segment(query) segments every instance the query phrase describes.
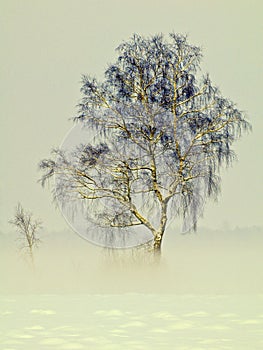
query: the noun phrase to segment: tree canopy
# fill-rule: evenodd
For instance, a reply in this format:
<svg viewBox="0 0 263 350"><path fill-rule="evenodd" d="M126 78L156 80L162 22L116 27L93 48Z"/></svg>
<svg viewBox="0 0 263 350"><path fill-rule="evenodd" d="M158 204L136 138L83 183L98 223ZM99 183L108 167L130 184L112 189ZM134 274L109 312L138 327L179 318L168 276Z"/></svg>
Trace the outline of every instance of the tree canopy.
<svg viewBox="0 0 263 350"><path fill-rule="evenodd" d="M87 217L99 228L106 228L114 237L114 232L121 231L125 232L133 227L138 231L140 226L152 233L154 251L159 251L169 217L184 217L187 228L195 228L198 215L202 212L204 204L208 197L217 198L220 188L220 166L229 166L236 157L232 147L233 142L240 137L243 131L249 131L251 127L244 115L233 102L222 96L219 88L213 85L208 75L202 75L200 67L202 53L200 48L188 43L186 36L171 33L167 41L162 34L148 37L135 34L117 48L118 57L115 63L109 65L105 73L105 79L101 82L91 76L82 76L82 99L78 107L78 113L74 119L85 127L97 133L96 143L81 144L69 154L60 149L54 150L54 158L41 160L40 167L44 173L42 179L43 185L51 176L56 175L55 194L61 201L76 199L87 203Z"/></svg>

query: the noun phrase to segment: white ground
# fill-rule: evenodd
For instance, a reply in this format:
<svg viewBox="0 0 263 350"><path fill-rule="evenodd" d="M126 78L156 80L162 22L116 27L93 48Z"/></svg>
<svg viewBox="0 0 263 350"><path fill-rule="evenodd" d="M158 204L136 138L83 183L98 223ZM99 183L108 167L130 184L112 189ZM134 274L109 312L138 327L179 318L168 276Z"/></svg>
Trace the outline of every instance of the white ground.
<svg viewBox="0 0 263 350"><path fill-rule="evenodd" d="M162 295L146 294L98 295L78 294L80 295L25 295L1 296L0 311L0 349L5 350L55 350L78 349L107 350L152 349L161 350L165 349L184 350L261 350L263 346L263 295L219 295L215 296L195 295Z"/></svg>

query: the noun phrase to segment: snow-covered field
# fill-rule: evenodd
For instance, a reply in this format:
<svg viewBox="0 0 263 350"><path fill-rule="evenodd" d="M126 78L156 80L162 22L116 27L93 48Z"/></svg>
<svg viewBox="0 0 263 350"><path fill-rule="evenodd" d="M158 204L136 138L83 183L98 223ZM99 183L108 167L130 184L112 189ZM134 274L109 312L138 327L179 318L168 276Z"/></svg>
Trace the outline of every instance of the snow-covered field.
<svg viewBox="0 0 263 350"><path fill-rule="evenodd" d="M263 349L263 295L185 295L157 294L115 294L93 295L84 294L66 295L21 295L1 295L0 312L0 350L31 350L102 349L109 350L147 349L203 350L259 350Z"/></svg>

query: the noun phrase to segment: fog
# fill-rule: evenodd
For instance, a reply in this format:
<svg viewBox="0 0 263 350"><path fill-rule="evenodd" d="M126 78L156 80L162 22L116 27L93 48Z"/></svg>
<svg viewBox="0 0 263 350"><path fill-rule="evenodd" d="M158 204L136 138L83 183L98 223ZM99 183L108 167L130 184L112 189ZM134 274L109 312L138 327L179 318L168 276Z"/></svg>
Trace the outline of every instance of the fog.
<svg viewBox="0 0 263 350"><path fill-rule="evenodd" d="M3 48L1 54L1 121L0 250L0 348L4 350L136 349L151 350L233 350L262 349L263 309L263 254L262 201L263 197L262 176L262 105L261 101L262 71L262 1L194 1L135 1L130 2L91 0L21 1L1 1L1 31ZM236 102L239 109L246 111L254 129L253 133L235 145L239 161L231 170L222 172L222 194L217 207L209 202L197 233L182 235L179 228L170 226L164 239L161 262L157 265L145 250L128 250L110 251L94 246L66 228L65 220L54 209L49 191L43 191L37 181L40 176L36 168L40 160L47 157L51 148L59 145L73 125L69 118L75 116L79 96L81 74L101 77L109 62L115 61L115 48L135 32L147 36L157 33L188 33L190 42L203 48L204 56L202 71L210 73L213 82L220 87L223 94ZM18 200L47 226L41 232L41 243L35 253L35 265L31 264L26 252L20 250L17 235L8 224Z"/></svg>
<svg viewBox="0 0 263 350"><path fill-rule="evenodd" d="M19 248L21 244L17 240L18 235L14 232L0 234L0 277L1 281L0 292L12 294L25 293L129 293L227 294L258 293L263 293L263 273L262 268L263 258L262 254L263 232L261 228L255 227L238 229L215 231L199 227L197 233L185 234L180 234L178 229L170 228L164 238L161 261L157 263L153 261L152 254L145 249L111 250L96 246L81 238L76 234L69 230L61 232L47 232L43 229L41 236L42 242L35 251L35 262L33 267L26 252Z"/></svg>
<svg viewBox="0 0 263 350"><path fill-rule="evenodd" d="M94 246L71 231L51 232L41 231L42 242L35 252L35 262L33 267L25 251L21 251L14 232L0 235L0 322L1 326L0 345L5 350L67 350L81 349L112 350L130 349L157 350L233 350L262 349L263 301L263 285L262 258L263 230L257 227L240 229L216 231L200 228L197 233L182 235L179 230L171 227L168 231L164 241L161 262L154 262L151 254L142 249L132 250L109 250Z"/></svg>

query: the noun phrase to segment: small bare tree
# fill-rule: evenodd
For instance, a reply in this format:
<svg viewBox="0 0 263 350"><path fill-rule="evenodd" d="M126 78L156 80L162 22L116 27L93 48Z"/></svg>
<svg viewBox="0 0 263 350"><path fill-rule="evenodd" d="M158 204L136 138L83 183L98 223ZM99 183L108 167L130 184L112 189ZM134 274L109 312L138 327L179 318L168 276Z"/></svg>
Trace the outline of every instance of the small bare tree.
<svg viewBox="0 0 263 350"><path fill-rule="evenodd" d="M15 226L19 234L19 240L23 241L21 249L25 249L28 251L32 264L34 264L34 260L33 249L38 246L41 241L37 236L38 231L42 226L42 221L34 219L32 213L26 212L19 202L15 210L15 214L13 219L8 222Z"/></svg>

